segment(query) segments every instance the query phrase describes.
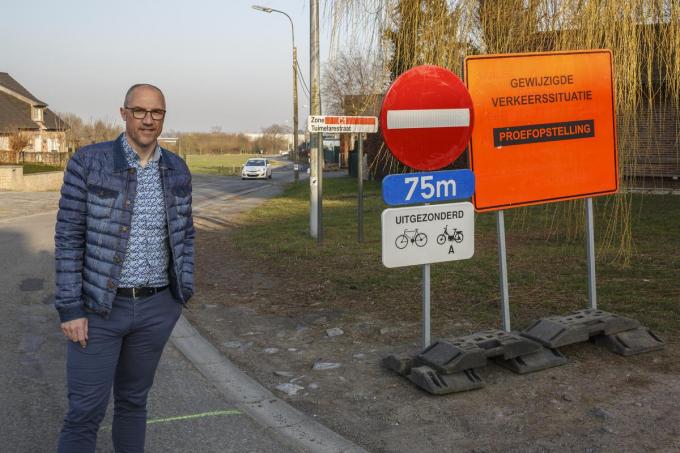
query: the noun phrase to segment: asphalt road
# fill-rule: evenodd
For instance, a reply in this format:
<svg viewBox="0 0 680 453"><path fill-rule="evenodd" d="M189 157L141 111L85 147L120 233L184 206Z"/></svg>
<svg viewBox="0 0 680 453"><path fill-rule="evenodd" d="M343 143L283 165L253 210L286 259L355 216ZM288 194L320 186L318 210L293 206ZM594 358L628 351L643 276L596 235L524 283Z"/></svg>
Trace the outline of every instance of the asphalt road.
<svg viewBox="0 0 680 453"><path fill-rule="evenodd" d="M56 450L56 442L66 408L65 369L64 365L66 345L53 304L54 283L53 244L55 213L49 203L27 217L24 212L0 219L0 303L2 310L0 325L2 344L0 348L0 380L3 384L0 393L0 452L47 452ZM291 452L271 432L228 404L217 391L170 343L164 353L149 400L149 424L147 434L147 452ZM194 181L194 203L198 217L203 214L210 218L223 209L248 209L269 195L280 191L283 182L292 179L292 172L289 168L276 170L271 181L242 181L237 178L195 176ZM110 406L99 436L98 452L113 452L110 437L111 410ZM0 205L12 202L12 195L0 194Z"/></svg>
<svg viewBox="0 0 680 453"><path fill-rule="evenodd" d="M255 193L264 186L281 186L282 183L291 181L293 176L292 167L289 165L284 167L274 168L272 172L272 179L262 180L243 180L237 177L217 177L206 175L193 175L193 202L194 208L198 208L209 203L225 199L230 199L239 194L246 192ZM306 178L307 176L306 171L301 171L300 176Z"/></svg>
<svg viewBox="0 0 680 453"><path fill-rule="evenodd" d="M224 210L229 209L229 214L246 211L258 205L264 200L281 192L285 184L293 180L293 174L292 165L288 164L283 167L273 168L272 179L260 180L243 180L237 177L218 177L206 175L193 175L193 208L194 220L198 228L213 229L218 229L226 225L224 218ZM299 174L300 180L307 180L306 166L302 166Z"/></svg>

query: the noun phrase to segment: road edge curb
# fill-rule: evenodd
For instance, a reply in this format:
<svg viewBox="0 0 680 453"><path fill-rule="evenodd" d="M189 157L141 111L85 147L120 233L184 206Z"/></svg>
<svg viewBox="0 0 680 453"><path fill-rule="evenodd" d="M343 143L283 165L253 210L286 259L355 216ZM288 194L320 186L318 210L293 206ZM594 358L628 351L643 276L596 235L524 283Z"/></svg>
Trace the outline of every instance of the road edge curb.
<svg viewBox="0 0 680 453"><path fill-rule="evenodd" d="M367 451L299 411L280 398L250 377L231 362L211 343L200 334L185 317L181 316L176 325L171 336L171 342L199 371L207 379L216 387L221 394L240 409L259 423L286 440L290 444L307 452L368 453Z"/></svg>

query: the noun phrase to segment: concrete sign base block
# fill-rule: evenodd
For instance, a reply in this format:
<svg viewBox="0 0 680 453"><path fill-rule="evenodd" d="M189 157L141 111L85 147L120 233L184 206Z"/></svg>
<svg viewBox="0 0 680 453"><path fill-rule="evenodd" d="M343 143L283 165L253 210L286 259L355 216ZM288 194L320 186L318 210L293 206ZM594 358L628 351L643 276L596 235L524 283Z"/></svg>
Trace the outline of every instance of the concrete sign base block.
<svg viewBox="0 0 680 453"><path fill-rule="evenodd" d="M434 395L441 395L460 392L482 388L485 385L474 369L470 369L451 374L447 374L439 373L430 367L418 363L416 356L404 354L394 354L384 358L382 362L385 367L405 377L410 381L422 389Z"/></svg>
<svg viewBox="0 0 680 453"><path fill-rule="evenodd" d="M416 359L418 363L426 365L443 374L451 374L473 368L478 368L486 366L488 358L500 357L504 360L508 360L538 352L542 349L541 345L529 339L512 332L507 332L500 330L492 329L448 340L437 341L417 355Z"/></svg>
<svg viewBox="0 0 680 453"><path fill-rule="evenodd" d="M576 311L564 316L553 316L540 319L521 332L521 336L534 340L551 349L586 341L597 335L611 335L640 327L638 321L595 309L585 309Z"/></svg>
<svg viewBox="0 0 680 453"><path fill-rule="evenodd" d="M385 357L382 362L385 367L397 373L431 394L441 395L483 388L484 383L476 371L487 365L490 358L498 365L519 374L526 374L566 364L567 358L555 348L589 340L606 347L613 352L626 356L663 349L664 342L647 328L641 327L638 321L599 310L585 309L562 316L556 316L540 319L520 333L493 329L445 340L438 340L416 354L395 354Z"/></svg>
<svg viewBox="0 0 680 453"><path fill-rule="evenodd" d="M625 356L627 356L654 351L663 349L665 346L664 342L650 330L644 327L637 328L611 335L601 335L597 336L593 339L596 344L604 346L612 352Z"/></svg>
<svg viewBox="0 0 680 453"><path fill-rule="evenodd" d="M524 374L564 364L567 360L559 351L544 348L538 343L516 333L492 329L447 340L439 340L415 355L405 354L395 354L385 357L382 362L385 367L401 375L431 394L440 395L465 391L481 388L485 385L475 370L487 365L489 359L493 359L498 365L520 374Z"/></svg>
<svg viewBox="0 0 680 453"><path fill-rule="evenodd" d="M384 358L382 362L385 367L403 376L408 376L411 370L415 365L415 360L413 356L405 354L394 354L388 356Z"/></svg>
<svg viewBox="0 0 680 453"><path fill-rule="evenodd" d="M435 395L439 395L467 391L482 388L485 384L473 369L451 374L441 374L429 367L425 366L411 368L408 379L412 382L424 390Z"/></svg>
<svg viewBox="0 0 680 453"><path fill-rule="evenodd" d="M467 369L484 367L487 363L487 358L484 350L473 343L441 341L436 341L427 348L417 355L416 359L418 363L428 366L440 373L449 374L463 371Z"/></svg>
<svg viewBox="0 0 680 453"><path fill-rule="evenodd" d="M519 374L525 374L543 370L549 368L566 364L567 358L560 352L554 349L550 349L541 347L538 351L528 354L509 359L503 359L499 357L493 359L496 364Z"/></svg>

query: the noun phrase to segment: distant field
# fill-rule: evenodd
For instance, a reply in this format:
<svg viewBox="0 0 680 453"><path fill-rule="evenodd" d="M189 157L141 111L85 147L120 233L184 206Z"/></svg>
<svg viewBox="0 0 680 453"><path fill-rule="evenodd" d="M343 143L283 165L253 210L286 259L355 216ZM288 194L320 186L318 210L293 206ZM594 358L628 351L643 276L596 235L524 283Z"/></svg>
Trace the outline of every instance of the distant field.
<svg viewBox="0 0 680 453"><path fill-rule="evenodd" d="M54 166L39 164L22 164L23 168L23 174L29 174L42 172L63 171L63 168L58 166Z"/></svg>
<svg viewBox="0 0 680 453"><path fill-rule="evenodd" d="M219 175L234 175L239 174L242 166L249 158L263 156L252 154L244 154L234 155L230 154L212 155L199 155L191 154L186 156L187 163L192 173L200 174ZM276 161L270 161L273 167L281 166L285 163Z"/></svg>

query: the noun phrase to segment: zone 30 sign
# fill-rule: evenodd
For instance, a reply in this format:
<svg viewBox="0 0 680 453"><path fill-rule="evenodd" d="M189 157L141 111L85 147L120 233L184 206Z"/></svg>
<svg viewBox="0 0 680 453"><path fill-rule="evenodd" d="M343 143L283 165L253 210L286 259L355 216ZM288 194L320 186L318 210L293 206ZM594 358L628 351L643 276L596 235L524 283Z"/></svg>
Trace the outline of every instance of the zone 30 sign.
<svg viewBox="0 0 680 453"><path fill-rule="evenodd" d="M378 118L367 116L308 116L308 131L312 133L373 133L377 132L378 124Z"/></svg>

